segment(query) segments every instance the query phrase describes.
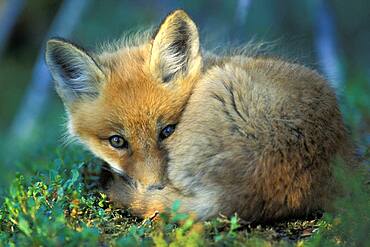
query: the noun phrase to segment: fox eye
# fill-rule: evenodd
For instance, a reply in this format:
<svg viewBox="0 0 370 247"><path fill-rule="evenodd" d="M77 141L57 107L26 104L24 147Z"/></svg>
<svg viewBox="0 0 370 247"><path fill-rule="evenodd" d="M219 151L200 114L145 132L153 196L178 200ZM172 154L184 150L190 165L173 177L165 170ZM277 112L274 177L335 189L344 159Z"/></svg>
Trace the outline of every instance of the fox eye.
<svg viewBox="0 0 370 247"><path fill-rule="evenodd" d="M128 142L122 137L118 135L114 135L110 137L109 140L111 146L118 149L127 148L128 146Z"/></svg>
<svg viewBox="0 0 370 247"><path fill-rule="evenodd" d="M168 137L172 134L175 130L176 125L174 124L170 125L168 125L164 128L161 131L159 136L160 140L166 139Z"/></svg>

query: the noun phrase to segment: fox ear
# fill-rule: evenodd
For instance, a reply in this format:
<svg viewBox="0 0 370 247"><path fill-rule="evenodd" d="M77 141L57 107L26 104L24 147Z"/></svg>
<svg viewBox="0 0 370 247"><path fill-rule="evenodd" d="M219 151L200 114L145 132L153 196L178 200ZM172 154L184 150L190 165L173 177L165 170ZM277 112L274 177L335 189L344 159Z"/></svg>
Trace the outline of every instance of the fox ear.
<svg viewBox="0 0 370 247"><path fill-rule="evenodd" d="M104 78L104 74L94 60L86 52L72 44L63 40L56 39L52 39L47 42L46 51L46 62L50 70L52 76L55 81L57 91L60 96L66 105L68 106L78 99L96 96L98 93L99 84Z"/></svg>
<svg viewBox="0 0 370 247"><path fill-rule="evenodd" d="M150 63L150 69L152 74L164 83L170 82L170 81L179 76L186 76L200 71L202 62L200 50L200 45L198 31L196 26L189 16L182 10L176 10L167 16L160 26L153 39Z"/></svg>

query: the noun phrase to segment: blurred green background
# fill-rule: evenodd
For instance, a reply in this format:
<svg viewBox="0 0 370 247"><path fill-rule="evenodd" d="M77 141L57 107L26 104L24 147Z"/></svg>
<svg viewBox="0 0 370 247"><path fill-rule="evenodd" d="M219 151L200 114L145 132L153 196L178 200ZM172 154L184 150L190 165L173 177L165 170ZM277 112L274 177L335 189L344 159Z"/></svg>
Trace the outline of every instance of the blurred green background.
<svg viewBox="0 0 370 247"><path fill-rule="evenodd" d="M370 1L366 0L343 1L339 0L283 0L279 1L269 0L157 0L149 1L143 0L129 1L107 0L103 1L93 0L70 1L52 0L0 0L0 167L0 184L4 185L18 171L31 174L39 169L47 167L48 162L65 151L63 143L64 122L65 118L62 105L55 92L43 65L43 47L49 36L60 36L70 39L88 49L94 50L100 44L120 38L124 33L158 25L163 17L170 11L177 8L183 8L190 14L199 27L202 41L208 49L223 48L225 44L239 45L252 39L273 43L272 53L304 64L320 71L332 81L336 88L347 125L358 147L359 155L367 152L370 141L370 96Z"/></svg>

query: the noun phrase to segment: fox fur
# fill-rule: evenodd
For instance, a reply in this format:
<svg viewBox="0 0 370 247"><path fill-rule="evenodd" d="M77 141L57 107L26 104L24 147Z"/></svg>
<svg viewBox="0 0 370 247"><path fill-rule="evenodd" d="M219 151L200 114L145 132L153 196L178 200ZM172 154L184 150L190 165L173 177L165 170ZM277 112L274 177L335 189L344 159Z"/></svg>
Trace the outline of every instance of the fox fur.
<svg viewBox="0 0 370 247"><path fill-rule="evenodd" d="M137 39L141 41L130 45L123 44L92 54L65 40L52 39L47 42L46 60L55 81L56 89L64 103L67 113L70 134L76 137L97 156L106 161L114 172L114 179L108 184L106 192L117 205L130 208L134 213L145 217L171 206L174 201L181 200L181 211L194 214L202 221L221 214L229 216L236 213L245 220L258 222L306 215L313 211L327 207L333 190L332 161L338 155L347 156L348 139L334 92L325 79L316 72L303 66L274 58L242 55L219 56L201 49L197 27L188 15L182 10L176 10L167 16L152 37ZM109 141L114 134L121 137L128 143L126 148L114 148ZM175 131L166 138L159 138L162 130L168 125L176 125Z"/></svg>

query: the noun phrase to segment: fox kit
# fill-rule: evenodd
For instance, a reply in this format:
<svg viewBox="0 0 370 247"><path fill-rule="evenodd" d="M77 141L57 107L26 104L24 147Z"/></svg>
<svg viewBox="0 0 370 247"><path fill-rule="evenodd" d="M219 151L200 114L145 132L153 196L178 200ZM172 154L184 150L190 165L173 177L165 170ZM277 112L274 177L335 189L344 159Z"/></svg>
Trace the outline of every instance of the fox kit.
<svg viewBox="0 0 370 247"><path fill-rule="evenodd" d="M264 221L293 216L301 216L326 206L331 191L332 179L330 163L336 155L343 155L347 144L346 133L334 93L325 80L315 72L303 66L265 57L231 56L219 56L205 52L201 49L196 25L184 11L178 10L168 15L152 37L143 37L133 45L124 44L96 53L88 53L72 43L59 39L52 39L47 42L46 60L55 81L56 89L65 105L69 120L69 132L83 143L96 155L108 163L116 175L106 190L110 198L119 205L130 208L134 213L145 217L169 207L176 200L181 201L181 211L192 213L202 220L222 214L230 216L235 213L248 221Z"/></svg>

